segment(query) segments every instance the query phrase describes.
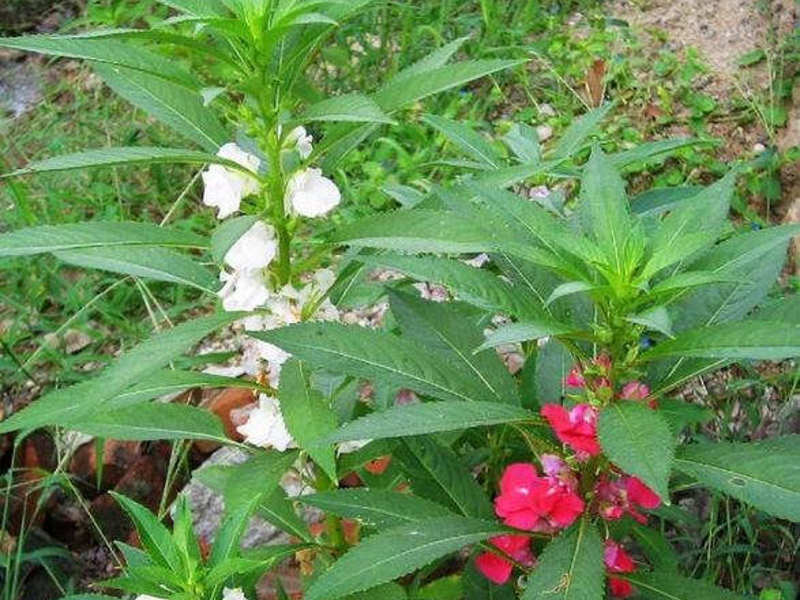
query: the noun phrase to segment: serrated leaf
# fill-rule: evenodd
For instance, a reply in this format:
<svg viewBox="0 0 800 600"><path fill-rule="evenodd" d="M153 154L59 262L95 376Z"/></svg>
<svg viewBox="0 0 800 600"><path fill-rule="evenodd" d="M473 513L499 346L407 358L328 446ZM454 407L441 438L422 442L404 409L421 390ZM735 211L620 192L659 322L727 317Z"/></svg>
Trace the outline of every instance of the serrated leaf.
<svg viewBox="0 0 800 600"><path fill-rule="evenodd" d="M115 246L60 251L54 252L55 257L66 263L85 268L96 269L194 287L209 293L214 293L220 287L218 279L207 269L188 257L166 248L159 247Z"/></svg>
<svg viewBox="0 0 800 600"><path fill-rule="evenodd" d="M687 201L694 196L701 192L704 188L703 186L673 186L675 187L654 188L641 193L635 196L630 201L633 213L643 217L648 216L657 216Z"/></svg>
<svg viewBox="0 0 800 600"><path fill-rule="evenodd" d="M477 402L441 401L391 407L385 410L367 415L346 424L332 434L322 439L324 443L354 440L391 438L487 426L513 422L530 421L539 422L537 415L517 406L492 402Z"/></svg>
<svg viewBox="0 0 800 600"><path fill-rule="evenodd" d="M403 80L413 75L418 75L444 66L469 38L467 35L456 39L446 44L435 50L410 66L405 68L392 78L391 84L398 84Z"/></svg>
<svg viewBox="0 0 800 600"><path fill-rule="evenodd" d="M162 80L167 80L192 89L197 89L200 84L193 75L168 58L149 51L139 46L109 39L87 37L86 35L69 36L57 35L33 35L8 38L0 38L0 47L37 52L48 55L87 60L121 66L149 74Z"/></svg>
<svg viewBox="0 0 800 600"><path fill-rule="evenodd" d="M437 115L429 114L424 116L421 120L440 132L451 142L468 155L486 167L495 169L500 166L500 158L496 149L482 136L466 125Z"/></svg>
<svg viewBox="0 0 800 600"><path fill-rule="evenodd" d="M373 98L384 111L390 112L423 98L469 82L489 74L522 64L525 61L511 60L476 60L447 65L415 72L407 72L392 80L375 94Z"/></svg>
<svg viewBox="0 0 800 600"><path fill-rule="evenodd" d="M681 449L675 460L675 467L713 489L730 495L774 516L800 522L800 435L790 435L757 442L735 443L706 443L687 446Z"/></svg>
<svg viewBox="0 0 800 600"><path fill-rule="evenodd" d="M307 523L297 514L294 505L294 499L289 497L286 492L281 486L276 486L272 493L267 495L258 505L256 509L258 515L282 531L296 537L305 542L312 542L312 537L309 532Z"/></svg>
<svg viewBox="0 0 800 600"><path fill-rule="evenodd" d="M309 504L329 513L342 517L361 520L380 529L384 529L437 517L445 517L454 513L438 504L409 494L386 490L359 488L342 489L301 496L300 500L305 504Z"/></svg>
<svg viewBox="0 0 800 600"><path fill-rule="evenodd" d="M130 387L116 395L108 404L109 409L121 408L139 402L182 391L186 389L195 387L210 388L221 388L234 387L254 389L259 389L258 383L247 380L192 371L166 369L149 374L145 380Z"/></svg>
<svg viewBox="0 0 800 600"><path fill-rule="evenodd" d="M603 543L595 527L584 518L579 523L562 533L548 545L538 558L538 562L525 588L520 600L595 600L603 598L604 575L603 552Z"/></svg>
<svg viewBox="0 0 800 600"><path fill-rule="evenodd" d="M368 538L352 549L336 562L330 569L319 576L306 592L305 600L332 600L391 580L411 572L439 558L455 552L463 547L502 533L504 528L492 523L454 516L432 519L398 527Z"/></svg>
<svg viewBox="0 0 800 600"><path fill-rule="evenodd" d="M696 404L692 404L678 398L663 397L658 399L658 410L667 422L674 434L678 435L686 426L700 424L710 421L713 417L713 413L710 409Z"/></svg>
<svg viewBox="0 0 800 600"><path fill-rule="evenodd" d="M208 440L225 443L229 441L217 416L205 410L180 404L168 404L155 402L137 405L110 411L99 411L90 415L83 415L78 419L68 419L58 423L67 429L78 431L89 435L118 440L163 440L196 439Z"/></svg>
<svg viewBox="0 0 800 600"><path fill-rule="evenodd" d="M337 419L326 400L318 390L311 389L308 384L308 374L301 361L292 358L283 365L281 369L279 388L279 399L281 412L289 432L299 447L307 451L311 457L333 481L337 480L334 449L332 444L322 442L336 429Z"/></svg>
<svg viewBox="0 0 800 600"><path fill-rule="evenodd" d="M707 581L684 577L670 571L652 572L637 571L633 573L624 575L624 578L631 582L643 597L653 600L745 600L745 597L715 586Z"/></svg>
<svg viewBox="0 0 800 600"><path fill-rule="evenodd" d="M168 529L145 507L124 495L112 491L111 493L115 500L120 504L135 526L142 545L147 551L150 558L158 564L177 573L181 572L181 562L178 550Z"/></svg>
<svg viewBox="0 0 800 600"><path fill-rule="evenodd" d="M124 354L98 376L87 381L48 393L29 406L0 423L0 434L21 429L31 429L49 425L59 425L80 419L86 415L90 415L106 402L135 383L140 381L149 374L165 366L168 362L189 349L211 332L242 317L242 313L220 313L205 317L201 317L179 325L170 330L155 335Z"/></svg>
<svg viewBox="0 0 800 600"><path fill-rule="evenodd" d="M484 387L476 382L473 375L450 363L426 348L407 339L385 332L354 326L318 322L297 324L265 332L249 332L249 335L276 345L303 360L331 371L377 380L395 389L404 387L445 400L482 400L485 396Z"/></svg>
<svg viewBox="0 0 800 600"><path fill-rule="evenodd" d="M520 161L524 163L533 164L539 163L541 159L541 153L538 136L536 129L528 125L520 123L514 123L503 138L503 140Z"/></svg>
<svg viewBox="0 0 800 600"><path fill-rule="evenodd" d="M609 103L589 111L575 120L561 136L552 151L549 157L553 159L559 159L568 158L580 149L613 107L613 103Z"/></svg>
<svg viewBox="0 0 800 600"><path fill-rule="evenodd" d="M600 412L597 429L598 437L602 448L607 457L622 470L638 477L658 494L664 503L669 504L668 482L675 448L675 440L666 421L657 412L641 404L629 401L622 401L607 406Z"/></svg>
<svg viewBox="0 0 800 600"><path fill-rule="evenodd" d="M708 145L714 142L707 140L702 140L695 138L671 138L667 139L643 143L633 148L611 154L609 158L616 168L621 169L633 164L652 160L657 158L662 160L676 151L683 148L703 144Z"/></svg>
<svg viewBox="0 0 800 600"><path fill-rule="evenodd" d="M666 570L674 572L677 572L679 564L679 557L663 533L653 527L651 527L634 522L631 525L631 532L632 536L638 543L647 558L656 569Z"/></svg>
<svg viewBox="0 0 800 600"><path fill-rule="evenodd" d="M480 351L502 345L510 344L539 339L550 336L572 334L578 331L573 327L550 319L537 322L524 321L500 326L486 336L485 340L475 351Z"/></svg>
<svg viewBox="0 0 800 600"><path fill-rule="evenodd" d="M629 315L625 317L626 321L644 326L649 330L657 331L669 337L674 337L671 324L671 320L668 310L663 306L655 306L639 314Z"/></svg>
<svg viewBox="0 0 800 600"><path fill-rule="evenodd" d="M408 477L415 494L450 507L466 516L491 520L494 516L493 508L482 488L452 450L425 436L405 438L402 445L395 449L393 456L401 462Z"/></svg>
<svg viewBox="0 0 800 600"><path fill-rule="evenodd" d="M483 339L482 333L476 324L470 323L456 304L429 302L406 293L389 290L390 308L400 324L404 334L440 353L444 359L451 360L473 375L477 383L483 386L488 400L513 404L520 404L516 383L496 353L491 351L475 354L474 349Z"/></svg>
<svg viewBox="0 0 800 600"><path fill-rule="evenodd" d="M220 158L215 155L192 150L157 147L131 146L133 147L116 147L88 150L75 153L57 156L30 163L26 166L3 176L8 177L17 176L32 173L55 172L86 168L155 164L199 164L216 163L244 173L252 173L241 165L232 161Z"/></svg>
<svg viewBox="0 0 800 600"><path fill-rule="evenodd" d="M174 230L143 223L121 222L87 222L75 224L46 225L27 228L0 235L0 257L33 255L41 253L99 247L118 246L162 246L203 248L208 245L207 239L192 233Z"/></svg>
<svg viewBox="0 0 800 600"><path fill-rule="evenodd" d="M394 124L394 120L384 113L375 101L364 95L355 93L350 93L324 99L310 106L298 120L302 122L315 121L338 121L384 123Z"/></svg>
<svg viewBox="0 0 800 600"><path fill-rule="evenodd" d="M738 322L718 324L683 332L674 339L661 342L640 356L641 360L652 360L665 357L674 356L719 359L742 359L779 360L800 356L800 324L770 321L756 321L752 320L745 323Z"/></svg>
<svg viewBox="0 0 800 600"><path fill-rule="evenodd" d="M201 94L172 83L151 74L113 65L97 63L93 65L96 72L114 91L129 102L142 109L174 130L214 154L230 137L214 112L204 105Z"/></svg>

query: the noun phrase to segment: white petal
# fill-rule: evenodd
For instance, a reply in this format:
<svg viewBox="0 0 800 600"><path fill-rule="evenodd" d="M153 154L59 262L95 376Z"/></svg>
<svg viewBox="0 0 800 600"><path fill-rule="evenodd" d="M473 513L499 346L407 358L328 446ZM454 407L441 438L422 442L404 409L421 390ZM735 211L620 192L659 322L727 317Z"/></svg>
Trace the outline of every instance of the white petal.
<svg viewBox="0 0 800 600"><path fill-rule="evenodd" d="M272 447L281 452L294 445L294 441L286 427L276 398L262 394L259 398L259 404L250 414L248 420L244 425L237 427L237 432L244 436L247 443L265 448Z"/></svg>
<svg viewBox="0 0 800 600"><path fill-rule="evenodd" d="M203 203L207 206L218 208L218 218L223 219L239 210L240 203L243 196L243 189L241 178L230 176L230 171L219 165L211 165L202 175L204 187Z"/></svg>
<svg viewBox="0 0 800 600"><path fill-rule="evenodd" d="M354 452L362 448L373 440L354 440L340 443L337 449L339 454L346 454Z"/></svg>
<svg viewBox="0 0 800 600"><path fill-rule="evenodd" d="M310 168L295 174L289 182L287 190L290 209L293 213L308 217L317 217L325 215L338 205L341 199L339 190L333 181L321 175L321 169Z"/></svg>
<svg viewBox="0 0 800 600"><path fill-rule="evenodd" d="M313 150L312 141L313 143L313 136L307 134L306 129L302 126L298 126L291 131L287 136L286 140L286 144L290 146L293 144L303 160L309 157Z"/></svg>
<svg viewBox="0 0 800 600"><path fill-rule="evenodd" d="M277 254L278 246L275 236L274 228L259 220L232 245L224 257L224 262L236 270L247 269L257 269L267 267Z"/></svg>
<svg viewBox="0 0 800 600"><path fill-rule="evenodd" d="M240 270L230 274L224 272L219 276L225 284L218 294L222 300L223 308L227 311L250 311L264 304L268 299L270 294L264 283L262 273L258 270Z"/></svg>
<svg viewBox="0 0 800 600"><path fill-rule="evenodd" d="M247 600L241 588L224 588L222 600Z"/></svg>

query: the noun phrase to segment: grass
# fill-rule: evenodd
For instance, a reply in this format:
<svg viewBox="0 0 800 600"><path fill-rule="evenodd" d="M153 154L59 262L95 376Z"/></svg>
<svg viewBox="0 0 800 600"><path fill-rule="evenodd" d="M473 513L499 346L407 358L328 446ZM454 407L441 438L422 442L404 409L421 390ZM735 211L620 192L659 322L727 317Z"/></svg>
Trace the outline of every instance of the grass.
<svg viewBox="0 0 800 600"><path fill-rule="evenodd" d="M676 53L638 39L625 24L606 19L602 5L587 1L559 3L445 0L441 2L387 3L338 29L322 55L327 64L320 81L330 90L374 88L375 72L390 75L448 40L470 35L461 53L468 58L519 57L530 59L526 65L409 110L398 127L382 131L349 156L335 175L347 202L329 221L330 228L396 204L383 187L395 182L424 190L465 171L442 161L459 155L419 117L426 111L465 121L496 141L513 122L551 126L556 136L592 103L585 86L587 74L598 59L605 65L605 95L618 103L599 139L611 151L680 132L709 137L727 126L760 128L773 144L781 106L796 77L789 67L800 51L797 37L778 41L763 56L770 56L770 89L754 91L744 86L725 103L705 93L699 84L709 69L695 52ZM169 318L212 302L187 289L71 268L51 258L0 261L0 373L5 397L30 399L45 387L78 381ZM200 232L209 232L215 220L209 210L199 210L201 190L189 168L156 166L140 169L113 169L0 181L0 230L94 219L169 222ZM170 133L105 90L87 68L72 63L34 62L45 90L42 102L20 119L0 122L0 171L12 170L38 158L107 145L169 145ZM685 496L700 505L698 523L680 526L664 524L681 551L681 561L689 573L714 579L741 592L787 589L800 539L799 527L777 521L730 500L688 489ZM783 369L767 373L745 366L702 398L718 415L709 430L722 439L747 438L763 421L764 398L790 398L797 393L800 372ZM651 186L705 183L728 169L730 158L751 159L750 149L709 145L681 150L674 158L640 166L631 178L633 190ZM798 155L769 150L742 178L735 206L743 224L766 225L774 221L773 210L781 195L779 169ZM118 0L93 0L82 17L66 27L140 25L164 12L153 3ZM39 484L48 489L59 487L80 496L60 467ZM71 331L87 335L88 345L70 353L58 339ZM5 584L4 598L14 598L13 582ZM577 11L585 16L576 23L567 23ZM14 573L25 557L17 554ZM7 470L5 480L10 487L12 470Z"/></svg>

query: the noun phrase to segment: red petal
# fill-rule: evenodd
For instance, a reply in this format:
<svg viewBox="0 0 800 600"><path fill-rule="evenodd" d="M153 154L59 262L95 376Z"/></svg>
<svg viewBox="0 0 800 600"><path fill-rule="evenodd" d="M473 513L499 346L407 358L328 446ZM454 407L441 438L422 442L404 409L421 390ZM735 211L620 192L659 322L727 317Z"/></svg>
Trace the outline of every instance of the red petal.
<svg viewBox="0 0 800 600"><path fill-rule="evenodd" d="M647 509L656 509L661 503L660 497L636 477L631 475L626 482L626 488L628 496L631 502Z"/></svg>
<svg viewBox="0 0 800 600"><path fill-rule="evenodd" d="M512 572L512 564L508 561L492 553L487 552L479 555L475 560L476 568L488 579L496 584L501 585L507 582Z"/></svg>

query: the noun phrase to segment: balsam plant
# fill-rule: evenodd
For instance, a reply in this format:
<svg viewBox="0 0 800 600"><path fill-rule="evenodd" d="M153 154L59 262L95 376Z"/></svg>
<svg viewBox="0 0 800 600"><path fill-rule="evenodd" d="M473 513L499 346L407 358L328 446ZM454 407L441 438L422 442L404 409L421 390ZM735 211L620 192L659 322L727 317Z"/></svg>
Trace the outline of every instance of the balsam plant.
<svg viewBox="0 0 800 600"><path fill-rule="evenodd" d="M0 433L57 427L118 439L204 439L235 445L253 455L242 465L205 467L194 476L225 495L226 519L207 554L198 547L184 499L174 505L172 532L144 508L119 498L138 530L142 551L121 545L127 570L106 585L150 597L186 600L253 600L256 578L291 554L302 564L306 600L349 598L600 598L638 593L659 598L730 598L731 593L680 574L666 538L646 525L649 510L667 518L679 509L670 504L674 489L695 481L781 518L800 521L800 454L793 436L761 442L678 446L683 427L702 419L705 412L669 397L669 392L693 377L742 359L782 359L800 355L797 297L765 304L797 225L737 234L727 220L735 173L702 190L656 190L629 203L619 169L687 144L686 140L667 140L607 156L597 147L581 166L589 135L611 106L587 112L548 149L541 149L532 129L518 125L505 140L512 154L503 156L458 122L426 119L472 158L473 176L423 193L398 190L406 208L336 229L334 242L350 246L335 282L325 267L333 262L331 247L309 252L298 235L307 219L327 214L340 200L329 173L345 154L406 104L515 63L506 60L446 64L460 43L454 42L401 72L371 96L350 93L311 103L303 71L334 21L364 2L166 1L185 14L150 29L0 40L0 45L87 59L113 89L200 148L120 148L89 151L34 163L16 174L129 164L183 162L203 165L204 199L225 221L211 236L143 223L90 223L28 229L0 235L0 257L51 253L71 264L186 284L221 296L223 311L187 321L131 349L93 379L48 394L0 424ZM176 360L214 330L238 320L250 329L259 377L250 382L181 368ZM237 444L227 438L215 416L192 406L151 401L166 392L198 386L249 386L260 399ZM386 285L391 316L382 330L326 322L356 289L371 285L365 274L379 267L405 276ZM531 177L581 178L576 200L530 200L504 190ZM293 537L289 544L251 552L238 550L247 518L256 513ZM441 284L453 296L450 302L431 303L410 292L412 281ZM287 471L315 493L290 498L278 483ZM182 47L194 68L189 71L148 46ZM325 512L323 531L308 528L300 503ZM342 120L313 145L305 125ZM494 349L524 357L522 371L511 374ZM344 534L344 518L360 523L361 543ZM221 267L222 290L200 259ZM360 402L363 379L373 384L372 401ZM489 260L482 268L463 262L478 252Z"/></svg>

